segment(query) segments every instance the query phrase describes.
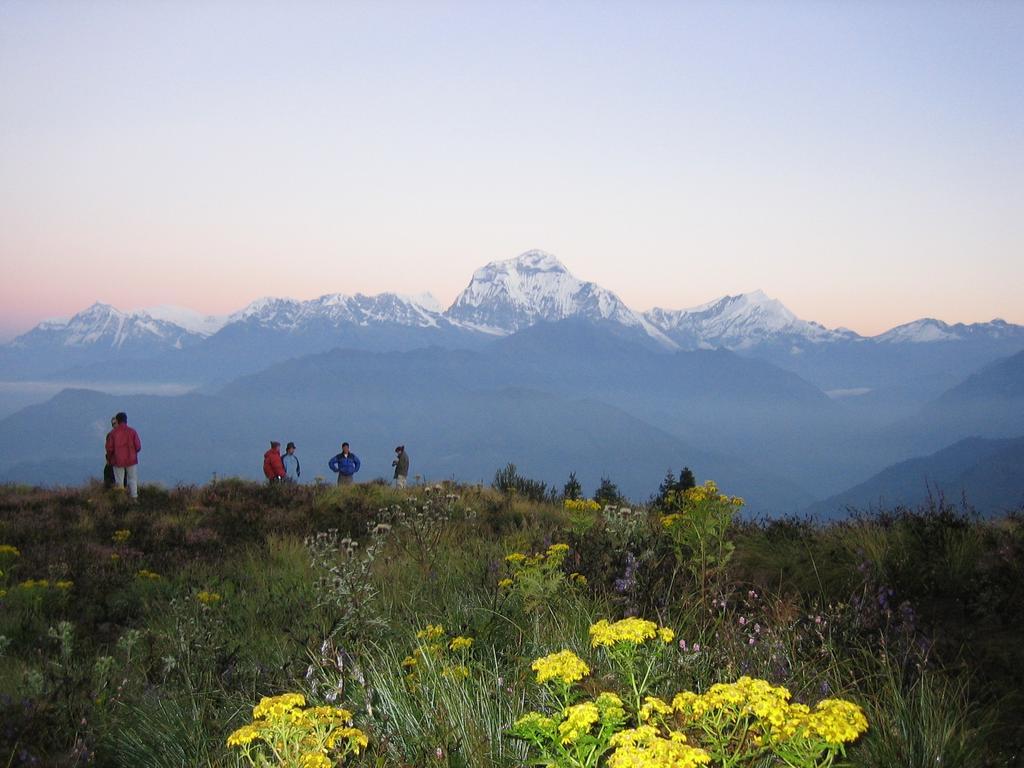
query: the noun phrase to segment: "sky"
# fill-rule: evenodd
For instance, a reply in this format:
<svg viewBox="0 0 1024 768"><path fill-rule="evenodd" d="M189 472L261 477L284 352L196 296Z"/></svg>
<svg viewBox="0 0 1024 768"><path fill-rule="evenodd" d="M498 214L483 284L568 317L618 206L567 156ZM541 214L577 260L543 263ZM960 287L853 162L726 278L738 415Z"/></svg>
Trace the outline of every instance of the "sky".
<svg viewBox="0 0 1024 768"><path fill-rule="evenodd" d="M633 309L692 307L723 295L761 289L804 318L870 335L927 315L951 322L1024 319L1024 2L653 2L649 1L301 2L63 2L0 0L0 340L103 300L123 310L170 304L223 315L265 295L307 299L328 293L431 292L446 307L468 283L475 269L537 247L555 254L574 275L614 291Z"/></svg>

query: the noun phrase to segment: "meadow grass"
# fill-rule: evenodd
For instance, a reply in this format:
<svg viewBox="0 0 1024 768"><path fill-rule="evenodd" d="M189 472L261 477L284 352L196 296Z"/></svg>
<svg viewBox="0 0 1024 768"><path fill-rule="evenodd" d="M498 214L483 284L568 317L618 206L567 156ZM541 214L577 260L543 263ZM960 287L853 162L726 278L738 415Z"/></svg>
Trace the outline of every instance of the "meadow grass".
<svg viewBox="0 0 1024 768"><path fill-rule="evenodd" d="M1024 529L1018 516L988 522L945 507L887 513L823 525L795 519L736 523L727 530L730 558L696 567L653 509L581 511L449 483L400 491L382 485L273 487L227 479L208 486L142 490L137 506L97 485L49 491L18 486L0 486L0 765L221 766L249 765L226 737L247 723L260 698L298 691L312 705L344 706L369 743L344 765L516 768L538 756L509 730L527 712L553 711L552 692L534 681L533 660L568 649L592 667L571 695L584 702L604 691L630 692L610 656L591 646L589 630L597 621L637 616L673 630L673 640L651 656L645 686L667 702L680 691L706 692L746 676L785 687L799 703L839 697L864 709L869 730L847 748L845 761L858 766L1013 765L1024 743L1019 717L1024 657L1018 634L1024 611ZM736 765L784 765L780 758L763 754Z"/></svg>

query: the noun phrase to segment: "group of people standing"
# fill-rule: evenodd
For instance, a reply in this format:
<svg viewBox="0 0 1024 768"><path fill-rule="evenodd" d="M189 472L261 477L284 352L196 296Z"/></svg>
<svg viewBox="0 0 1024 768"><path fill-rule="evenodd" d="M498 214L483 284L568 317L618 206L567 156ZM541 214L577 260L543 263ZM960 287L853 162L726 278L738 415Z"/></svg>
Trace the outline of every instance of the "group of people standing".
<svg viewBox="0 0 1024 768"><path fill-rule="evenodd" d="M264 455L263 471L269 482L282 482L286 481L297 482L301 475L301 465L295 452L296 448L295 442L287 442L286 451L283 457L280 452L280 441L271 441L270 448Z"/></svg>
<svg viewBox="0 0 1024 768"><path fill-rule="evenodd" d="M298 482L301 475L300 463L295 453L296 447L294 442L288 442L284 456L280 455L280 441L271 441L270 448L264 455L263 473L271 484L283 482ZM351 450L348 442L343 442L341 448L341 452L332 457L328 463L329 469L337 474L337 485L349 485L354 483L354 477L361 467L361 462L358 456ZM394 468L394 480L396 487L402 488L406 487L409 468L409 457L403 444L395 448L396 457L392 464Z"/></svg>
<svg viewBox="0 0 1024 768"><path fill-rule="evenodd" d="M111 430L106 434L105 447L106 463L104 469L104 483L107 488L126 489L132 499L138 499L138 455L142 448L141 441L136 430L128 426L126 412L120 412L111 418ZM270 448L264 455L263 472L270 483L298 482L301 476L301 467L294 442L287 442L284 456L280 452L280 441L271 441ZM361 467L360 458L351 451L348 441L341 445L341 452L331 458L328 464L330 469L337 474L337 485L347 485L354 483L354 477ZM391 462L394 469L394 484L399 488L406 487L409 470L409 457L403 444L395 448L396 458Z"/></svg>

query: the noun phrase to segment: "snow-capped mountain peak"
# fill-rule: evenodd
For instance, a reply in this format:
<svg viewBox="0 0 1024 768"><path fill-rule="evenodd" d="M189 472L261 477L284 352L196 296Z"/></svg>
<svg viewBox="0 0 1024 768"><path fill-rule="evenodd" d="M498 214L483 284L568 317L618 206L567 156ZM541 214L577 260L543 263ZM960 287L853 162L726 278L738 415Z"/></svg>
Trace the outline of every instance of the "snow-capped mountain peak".
<svg viewBox="0 0 1024 768"><path fill-rule="evenodd" d="M643 315L650 323L685 348L722 347L733 349L745 349L760 343L777 341L818 343L840 339L859 338L853 332L828 329L817 323L802 320L780 302L759 289L748 293L728 295L699 306L681 310L653 309Z"/></svg>
<svg viewBox="0 0 1024 768"><path fill-rule="evenodd" d="M963 323L950 324L934 318L923 318L896 327L873 338L872 341L891 344L898 343L911 343L916 344L940 342L966 341L970 339L1019 339L1024 342L1024 327L1006 322L997 318L990 321L967 324Z"/></svg>
<svg viewBox="0 0 1024 768"><path fill-rule="evenodd" d="M882 343L926 343L938 341L949 341L958 339L959 337L948 324L933 318L923 318L918 320L895 327L886 332L875 337L875 341Z"/></svg>
<svg viewBox="0 0 1024 768"><path fill-rule="evenodd" d="M49 321L16 338L10 345L15 348L94 349L120 350L131 349L139 351L181 347L196 340L199 336L172 322L153 317L145 311L123 312L108 304L97 302L65 321Z"/></svg>
<svg viewBox="0 0 1024 768"><path fill-rule="evenodd" d="M437 327L441 318L438 302L429 294L408 297L392 293L383 293L371 296L359 293L352 295L334 293L303 301L265 297L254 301L229 318L229 323L254 323L264 327L293 332L312 327L325 327L391 325L407 327Z"/></svg>
<svg viewBox="0 0 1024 768"><path fill-rule="evenodd" d="M582 281L572 275L556 257L541 250L530 250L513 259L493 262L475 271L469 284L445 313L452 321L475 330L502 335L512 333L541 321L556 321L571 317L581 317L598 321L610 321L643 330L666 346L674 347L673 343L629 308L613 293L591 282Z"/></svg>

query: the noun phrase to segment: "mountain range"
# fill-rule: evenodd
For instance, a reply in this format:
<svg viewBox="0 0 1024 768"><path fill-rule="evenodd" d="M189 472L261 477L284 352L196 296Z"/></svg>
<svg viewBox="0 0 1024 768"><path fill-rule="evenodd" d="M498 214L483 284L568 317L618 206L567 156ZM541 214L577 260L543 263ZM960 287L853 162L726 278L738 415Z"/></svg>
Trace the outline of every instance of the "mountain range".
<svg viewBox="0 0 1024 768"><path fill-rule="evenodd" d="M687 464L748 499L754 513L822 512L817 499L836 509L855 497L842 495L895 465L926 457L964 439L1010 439L1024 434L1024 327L997 320L965 326L925 318L871 338L805 321L760 291L722 298L692 309L634 312L609 290L576 278L551 254L534 251L480 268L451 306L443 310L431 296L327 294L311 301L263 298L226 317L209 317L169 306L131 314L98 304L65 321L46 322L0 349L7 386L71 383L77 388L8 408L0 424L0 480L64 483L95 475L95 444L111 411L129 408L148 425L150 477L165 482L202 482L213 473L258 476L248 455L270 435L296 440L313 457L335 452L340 435L353 437L369 456L389 458L392 439L417 447L423 476L484 480L508 461L553 484L574 470L588 484L608 475L634 499L646 498L666 472ZM194 390L180 397L134 395L140 393L171 384Z"/></svg>
<svg viewBox="0 0 1024 768"><path fill-rule="evenodd" d="M901 358L908 347L942 347L944 351L961 343L984 349L984 363L1024 347L1024 327L999 320L967 325L922 318L871 338L846 329L832 329L796 317L785 305L760 291L723 297L693 309L633 311L612 291L573 276L556 257L535 249L510 260L493 262L476 271L452 305L444 310L430 294L410 297L386 292L375 296L328 294L308 301L263 297L227 317L215 318L168 306L126 313L99 302L64 321L47 321L0 348L0 359L8 378L24 378L88 372L88 365L116 359L149 360L161 358L159 369L199 382L212 378L208 357L219 361L224 350L233 350L242 370L256 370L238 347L254 347L246 353L264 362L341 347L386 350L436 345L451 348L478 348L492 338L510 335L537 323L574 318L615 326L659 351L724 349L764 358L795 371L824 388L872 388L901 381L903 370L890 359ZM897 368L894 375L868 375L840 380L818 369L857 369L864 358L875 358L873 368ZM216 366L215 379L223 374L223 366Z"/></svg>

